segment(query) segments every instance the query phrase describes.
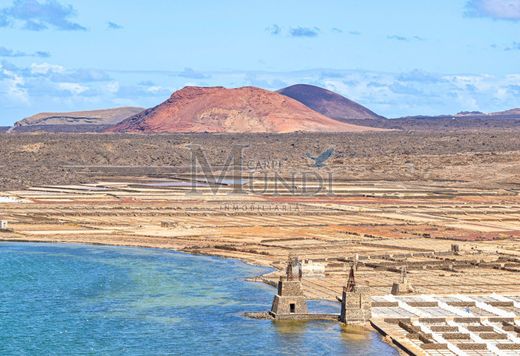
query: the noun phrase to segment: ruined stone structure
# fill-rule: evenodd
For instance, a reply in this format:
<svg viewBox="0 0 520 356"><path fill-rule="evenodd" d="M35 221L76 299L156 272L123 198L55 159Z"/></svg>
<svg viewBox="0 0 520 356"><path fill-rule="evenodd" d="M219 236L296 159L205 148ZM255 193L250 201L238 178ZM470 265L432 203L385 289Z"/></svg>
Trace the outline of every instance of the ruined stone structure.
<svg viewBox="0 0 520 356"><path fill-rule="evenodd" d="M354 267L352 265L346 287L343 288L341 300L341 308L340 321L347 324L364 324L368 322L371 317L371 299L368 287L361 287L356 285L354 271Z"/></svg>
<svg viewBox="0 0 520 356"><path fill-rule="evenodd" d="M351 266L351 267L347 283L346 289L348 292L352 292L355 290L356 286L354 270L354 266Z"/></svg>
<svg viewBox="0 0 520 356"><path fill-rule="evenodd" d="M274 298L270 314L276 319L299 319L297 315L307 314L307 304L301 288L301 271L298 259L289 259L286 271L286 277L280 277L277 294Z"/></svg>
<svg viewBox="0 0 520 356"><path fill-rule="evenodd" d="M460 246L457 244L451 244L451 252L456 255L459 255L460 253Z"/></svg>
<svg viewBox="0 0 520 356"><path fill-rule="evenodd" d="M325 276L326 267L326 263L321 262L316 262L312 260L308 259L304 260L300 262L300 267L302 274L303 275L307 278L324 278Z"/></svg>
<svg viewBox="0 0 520 356"><path fill-rule="evenodd" d="M398 282L393 283L391 291L392 296L393 295L397 295L411 293L415 292L413 287L409 282L407 276L407 268L408 267L404 266L401 268L401 272L400 281Z"/></svg>
<svg viewBox="0 0 520 356"><path fill-rule="evenodd" d="M161 221L161 227L164 228L174 228L179 227L179 224L177 222L169 221Z"/></svg>

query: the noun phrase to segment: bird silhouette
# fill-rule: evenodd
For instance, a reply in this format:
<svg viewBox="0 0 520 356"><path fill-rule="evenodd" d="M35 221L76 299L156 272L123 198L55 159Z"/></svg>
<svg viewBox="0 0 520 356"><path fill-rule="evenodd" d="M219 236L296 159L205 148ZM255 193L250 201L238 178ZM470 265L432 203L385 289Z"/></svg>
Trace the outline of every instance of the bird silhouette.
<svg viewBox="0 0 520 356"><path fill-rule="evenodd" d="M328 148L328 149L322 152L322 153L315 157L308 153L306 153L306 157L314 161L313 166L319 168L320 168L324 166L326 161L334 154L334 149L332 148Z"/></svg>

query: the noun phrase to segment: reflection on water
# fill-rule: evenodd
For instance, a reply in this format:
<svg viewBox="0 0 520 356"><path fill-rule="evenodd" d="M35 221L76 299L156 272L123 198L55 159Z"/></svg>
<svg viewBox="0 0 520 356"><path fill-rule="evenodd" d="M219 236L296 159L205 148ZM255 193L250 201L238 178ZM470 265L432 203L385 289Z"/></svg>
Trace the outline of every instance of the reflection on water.
<svg viewBox="0 0 520 356"><path fill-rule="evenodd" d="M278 333L285 334L300 334L310 327L311 326L307 324L310 324L311 322L307 321L300 322L294 321L272 321L273 326L276 330ZM315 320L313 323L317 323Z"/></svg>
<svg viewBox="0 0 520 356"><path fill-rule="evenodd" d="M343 339L349 342L356 341L364 341L369 340L373 333L366 328L365 328L358 326L349 326L341 325L341 335Z"/></svg>
<svg viewBox="0 0 520 356"><path fill-rule="evenodd" d="M160 354L205 355L239 354L256 355L272 354L277 355L365 354L369 355L398 354L395 350L386 344L374 332L354 333L333 322L319 321L300 323L248 319L241 316L244 311L263 311L270 307L274 288L261 284L244 282L245 278L263 273L265 269L230 260L201 256L193 256L164 250L111 247L99 247L75 245L1 243L0 251L0 355L76 354L133 355L156 355ZM337 304L320 304L318 308L338 308Z"/></svg>

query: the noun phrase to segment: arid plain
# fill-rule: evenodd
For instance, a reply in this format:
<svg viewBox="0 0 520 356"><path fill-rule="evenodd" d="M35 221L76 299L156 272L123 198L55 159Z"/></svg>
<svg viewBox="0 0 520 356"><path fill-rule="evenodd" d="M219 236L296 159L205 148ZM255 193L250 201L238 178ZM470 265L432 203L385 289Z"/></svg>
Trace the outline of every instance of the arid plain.
<svg viewBox="0 0 520 356"><path fill-rule="evenodd" d="M485 131L352 133L348 134L265 134L227 135L184 134L168 135L38 135L8 134L0 136L0 153L3 158L0 184L5 202L0 204L0 218L9 222L9 230L0 233L1 240L88 243L169 248L196 254L206 254L239 259L255 264L274 267L275 271L255 279L274 285L289 256L296 256L307 263L323 266L324 275L303 274L303 288L307 298L336 300L346 282L350 266L357 263L357 284L370 286L372 295L389 295L393 282L399 282L402 268L406 266L414 294L520 294L518 275L520 271L520 152L517 130L489 130ZM215 173L219 174L233 145L244 144L241 194L234 194L233 176L228 171L222 184L209 184L205 175L191 176L191 148L193 144L202 147ZM319 169L308 156L316 156L330 147L335 151ZM293 175L298 189L293 192L287 184ZM322 188L318 191L302 192L303 186ZM192 192L195 177L197 192Z"/></svg>
<svg viewBox="0 0 520 356"><path fill-rule="evenodd" d="M398 275L391 267L387 254L422 252L448 252L452 243L460 243L465 260L500 260L516 253L516 240L520 235L520 153L516 131L497 131L492 132L405 133L246 135L158 135L154 136L68 135L4 135L0 138L3 161L1 184L5 195L18 199L24 203L2 204L2 217L8 220L14 232L1 234L4 239L89 242L163 247L237 258L264 265L280 266L289 254L315 260L326 260L329 265L324 285L305 284L310 297L334 299L345 279L346 267L356 253L362 258L371 257L365 276L377 292L388 290ZM451 258L422 256L409 259L427 260L438 267L409 273L417 288L423 292L454 292L453 287L465 292L518 288L506 279L515 273L490 266L486 272L505 276L491 286L488 278L472 264L466 273L445 270ZM233 144L248 145L243 150L243 194L233 194L229 176L215 194L209 187L199 186L196 194L191 194L190 144L201 145L217 175ZM322 187L321 191L288 191L292 174L300 187L305 172L309 186ZM305 154L316 155L331 146L335 152L320 169ZM378 257L386 268L384 274L376 268ZM393 264L400 265L403 261L396 259Z"/></svg>

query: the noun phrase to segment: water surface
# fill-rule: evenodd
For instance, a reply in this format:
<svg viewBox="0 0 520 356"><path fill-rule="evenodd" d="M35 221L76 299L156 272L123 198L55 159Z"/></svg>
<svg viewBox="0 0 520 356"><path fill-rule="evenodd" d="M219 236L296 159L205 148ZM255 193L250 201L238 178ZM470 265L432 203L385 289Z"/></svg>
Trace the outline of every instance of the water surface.
<svg viewBox="0 0 520 356"><path fill-rule="evenodd" d="M242 317L243 311L263 311L269 309L275 289L264 284L245 282L245 278L264 273L266 269L227 259L190 255L164 250L115 247L100 247L77 245L0 243L0 355L86 354L123 355L221 355L225 354L258 355L320 355L331 354L398 355L395 350L383 342L377 333L356 334L346 333L338 323L324 322L292 323L263 320L252 320ZM321 307L334 309L334 304Z"/></svg>

